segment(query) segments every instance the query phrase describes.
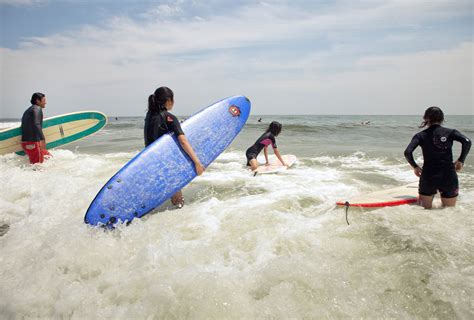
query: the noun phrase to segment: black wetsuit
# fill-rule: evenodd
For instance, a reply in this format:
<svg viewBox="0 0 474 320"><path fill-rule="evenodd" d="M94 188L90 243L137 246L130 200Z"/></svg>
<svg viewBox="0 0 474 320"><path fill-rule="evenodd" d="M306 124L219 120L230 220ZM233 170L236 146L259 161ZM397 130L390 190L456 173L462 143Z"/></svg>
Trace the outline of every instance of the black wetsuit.
<svg viewBox="0 0 474 320"><path fill-rule="evenodd" d="M430 127L416 134L405 150L405 157L414 169L418 166L415 161L412 154L417 146L421 146L424 160L423 168L419 184L419 194L429 196L434 195L439 190L442 197L447 198L452 198L458 196L458 180L453 161L452 149L453 141L459 141L462 145L462 149L461 154L458 160L463 164L471 146L471 141L457 130L453 129L445 128L439 125L431 125Z"/></svg>
<svg viewBox="0 0 474 320"><path fill-rule="evenodd" d="M258 155L264 147L265 147L271 144L274 150L275 149L277 148L275 137L271 132L265 132L262 136L258 138L254 145L247 149L246 153L247 161L247 166L250 166L250 160L255 159L256 159Z"/></svg>
<svg viewBox="0 0 474 320"><path fill-rule="evenodd" d="M181 126L177 118L172 114L166 111L158 112L148 111L145 120L144 132L145 146L147 147L160 137L165 134L169 132L174 132L176 136L184 134L182 130Z"/></svg>
<svg viewBox="0 0 474 320"><path fill-rule="evenodd" d="M22 122L21 126L22 132L22 141L27 142L35 142L40 141L45 139L42 129L43 119L43 115L42 108L36 105L32 105L25 111L22 117Z"/></svg>

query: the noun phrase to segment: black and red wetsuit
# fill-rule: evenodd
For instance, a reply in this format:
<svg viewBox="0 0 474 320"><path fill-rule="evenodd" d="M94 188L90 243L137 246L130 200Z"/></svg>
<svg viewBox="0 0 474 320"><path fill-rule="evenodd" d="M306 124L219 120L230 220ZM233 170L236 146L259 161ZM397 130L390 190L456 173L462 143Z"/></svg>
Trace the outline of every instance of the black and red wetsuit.
<svg viewBox="0 0 474 320"><path fill-rule="evenodd" d="M267 145L272 145L273 149L277 148L275 137L271 132L265 132L262 136L258 138L256 142L251 147L247 149L246 153L247 161L247 166L250 166L250 160L255 159L256 159L258 155L264 147L269 146Z"/></svg>

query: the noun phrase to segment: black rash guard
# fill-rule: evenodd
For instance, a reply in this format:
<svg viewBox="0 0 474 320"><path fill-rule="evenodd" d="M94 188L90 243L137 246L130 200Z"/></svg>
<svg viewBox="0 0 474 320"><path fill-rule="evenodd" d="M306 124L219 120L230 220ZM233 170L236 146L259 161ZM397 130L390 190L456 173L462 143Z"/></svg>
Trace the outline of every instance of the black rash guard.
<svg viewBox="0 0 474 320"><path fill-rule="evenodd" d="M25 111L22 117L22 122L21 126L22 132L22 141L29 142L45 140L45 138L42 129L43 119L43 115L42 108L36 105L32 105Z"/></svg>
<svg viewBox="0 0 474 320"><path fill-rule="evenodd" d="M421 146L423 155L424 163L423 168L438 168L451 167L453 163L452 146L454 141L459 141L462 145L462 150L458 161L464 163L471 146L471 141L457 130L453 129L445 128L439 125L431 125L430 127L416 134L404 152L405 157L412 167L414 168L418 166L415 161L412 154L417 146Z"/></svg>
<svg viewBox="0 0 474 320"><path fill-rule="evenodd" d="M184 134L177 118L169 112L165 111L160 112L148 111L145 120L144 132L145 144L146 147L163 135L169 132L174 132L176 136L182 135Z"/></svg>
<svg viewBox="0 0 474 320"><path fill-rule="evenodd" d="M263 148L271 144L274 149L277 148L275 137L271 132L265 132L262 136L258 138L254 145L250 147L247 151L247 153L251 153L255 155L255 156L259 154Z"/></svg>

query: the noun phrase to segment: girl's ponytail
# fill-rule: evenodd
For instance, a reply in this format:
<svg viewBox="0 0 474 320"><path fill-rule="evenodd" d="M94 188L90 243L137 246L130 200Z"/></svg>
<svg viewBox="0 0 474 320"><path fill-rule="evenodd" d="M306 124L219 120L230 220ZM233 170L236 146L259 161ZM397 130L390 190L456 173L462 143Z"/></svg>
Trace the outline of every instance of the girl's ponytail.
<svg viewBox="0 0 474 320"><path fill-rule="evenodd" d="M157 89L156 89L154 93L155 94L150 95L148 99L148 110L150 111L157 112L166 111L166 109L165 105L168 100L174 101L174 95L172 90L167 87L161 87Z"/></svg>

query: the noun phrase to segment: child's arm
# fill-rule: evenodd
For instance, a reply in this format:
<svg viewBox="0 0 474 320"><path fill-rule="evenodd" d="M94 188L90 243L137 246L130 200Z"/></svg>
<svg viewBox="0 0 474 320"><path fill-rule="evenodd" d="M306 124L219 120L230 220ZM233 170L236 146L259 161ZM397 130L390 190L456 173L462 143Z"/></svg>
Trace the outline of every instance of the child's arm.
<svg viewBox="0 0 474 320"><path fill-rule="evenodd" d="M277 148L275 148L273 149L275 154L282 164L284 166L288 166L284 161L281 156Z"/></svg>
<svg viewBox="0 0 474 320"><path fill-rule="evenodd" d="M266 165L269 165L268 154L268 146L265 146L264 149L264 154L266 161Z"/></svg>
<svg viewBox="0 0 474 320"><path fill-rule="evenodd" d="M183 149L188 155L194 163L197 175L201 175L205 170L204 166L201 163L193 148L192 147L184 134L180 134L182 135L178 135L178 140L180 144Z"/></svg>

